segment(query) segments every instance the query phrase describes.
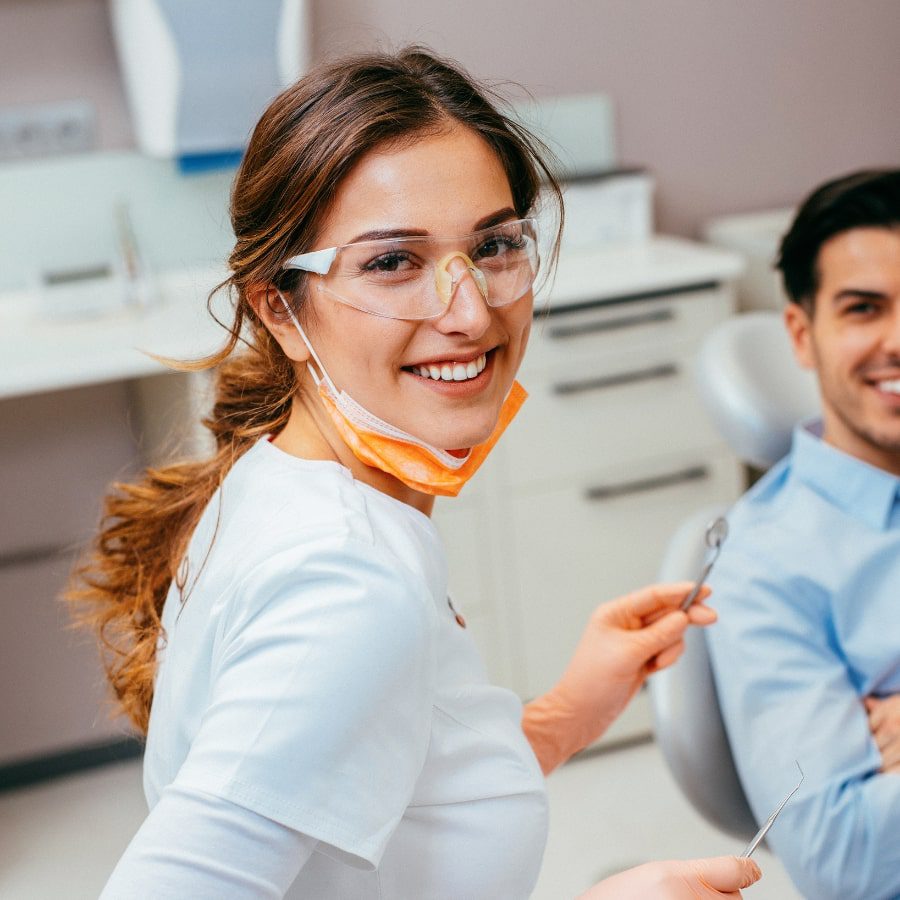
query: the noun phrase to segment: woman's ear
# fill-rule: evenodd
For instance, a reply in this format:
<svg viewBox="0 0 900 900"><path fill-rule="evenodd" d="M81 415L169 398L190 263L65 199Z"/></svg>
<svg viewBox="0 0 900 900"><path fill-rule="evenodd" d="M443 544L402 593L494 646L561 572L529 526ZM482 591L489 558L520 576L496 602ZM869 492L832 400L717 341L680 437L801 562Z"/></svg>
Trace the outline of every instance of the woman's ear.
<svg viewBox="0 0 900 900"><path fill-rule="evenodd" d="M272 335L278 343L287 357L296 362L304 362L309 359L310 353L287 312L286 302L274 284L270 283L249 288L246 293L247 300L260 322Z"/></svg>

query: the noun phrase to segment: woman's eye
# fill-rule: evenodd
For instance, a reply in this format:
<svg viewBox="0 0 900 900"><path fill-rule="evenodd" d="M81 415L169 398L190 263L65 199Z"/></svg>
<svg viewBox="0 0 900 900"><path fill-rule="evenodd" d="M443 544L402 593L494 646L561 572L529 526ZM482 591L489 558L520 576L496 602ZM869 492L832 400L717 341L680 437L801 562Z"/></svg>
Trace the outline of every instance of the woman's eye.
<svg viewBox="0 0 900 900"><path fill-rule="evenodd" d="M388 253L380 256L370 261L363 267L365 271L391 273L401 271L410 267L410 261L404 254L396 253Z"/></svg>
<svg viewBox="0 0 900 900"><path fill-rule="evenodd" d="M517 239L506 236L498 235L490 238L482 243L474 254L473 259L488 258L500 256L523 249L525 243L521 238Z"/></svg>

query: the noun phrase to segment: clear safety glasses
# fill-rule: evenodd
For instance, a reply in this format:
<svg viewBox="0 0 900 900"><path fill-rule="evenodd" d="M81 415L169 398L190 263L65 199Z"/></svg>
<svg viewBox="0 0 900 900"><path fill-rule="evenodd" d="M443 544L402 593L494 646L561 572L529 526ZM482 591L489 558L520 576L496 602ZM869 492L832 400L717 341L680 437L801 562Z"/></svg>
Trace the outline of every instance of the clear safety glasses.
<svg viewBox="0 0 900 900"><path fill-rule="evenodd" d="M500 307L514 302L524 296L533 285L539 268L536 221L528 218L504 223L463 236L450 238L426 236L393 238L361 242L304 253L288 259L282 268L302 270L317 275L317 287L339 301L364 312L383 317L407 320L423 320L439 316L447 310L462 282L469 277L489 306Z"/></svg>

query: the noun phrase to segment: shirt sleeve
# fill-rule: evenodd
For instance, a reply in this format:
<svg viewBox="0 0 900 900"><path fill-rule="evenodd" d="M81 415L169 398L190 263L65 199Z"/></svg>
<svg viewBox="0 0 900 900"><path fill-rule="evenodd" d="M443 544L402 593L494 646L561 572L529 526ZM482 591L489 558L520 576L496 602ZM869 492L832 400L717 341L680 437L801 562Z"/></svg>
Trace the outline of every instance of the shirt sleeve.
<svg viewBox="0 0 900 900"><path fill-rule="evenodd" d="M170 785L132 840L107 883L100 900L223 900L281 900L303 866L315 851L316 841L223 799L199 792Z"/></svg>
<svg viewBox="0 0 900 900"><path fill-rule="evenodd" d="M174 784L213 794L332 846L352 864L376 866L406 808L423 765L429 741L434 688L434 609L426 586L387 552L355 538L308 543L280 554L255 568L236 589L221 623L208 706Z"/></svg>
<svg viewBox="0 0 900 900"><path fill-rule="evenodd" d="M771 562L736 553L734 543L723 553L713 577L711 602L720 618L707 634L721 707L738 772L757 821L764 821L799 779L795 759L806 774L801 788L784 809L766 839L804 895L822 900L856 897L871 899L900 897L900 776L878 773L882 759L870 732L865 709L834 639L828 597L808 579L773 569Z"/></svg>

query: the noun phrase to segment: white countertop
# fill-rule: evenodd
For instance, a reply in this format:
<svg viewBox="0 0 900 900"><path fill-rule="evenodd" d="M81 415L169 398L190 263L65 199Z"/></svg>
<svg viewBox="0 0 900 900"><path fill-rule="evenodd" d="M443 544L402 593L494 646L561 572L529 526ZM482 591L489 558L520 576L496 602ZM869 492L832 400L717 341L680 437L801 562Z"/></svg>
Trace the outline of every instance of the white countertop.
<svg viewBox="0 0 900 900"><path fill-rule="evenodd" d="M168 273L157 278L159 302L145 310L122 309L90 317L55 320L41 311L35 294L24 292L0 294L0 399L96 383L134 378L169 371L163 364L147 356L147 352L180 359L196 358L210 353L223 345L226 332L213 321L206 308L206 295L225 273L207 269ZM221 302L221 308L227 314L227 303Z"/></svg>
<svg viewBox="0 0 900 900"><path fill-rule="evenodd" d="M550 296L553 305L609 299L706 283L735 280L742 273L745 263L740 255L720 248L670 236L656 236L647 242L609 244L597 249L563 251L555 278L541 291L540 297Z"/></svg>
<svg viewBox="0 0 900 900"><path fill-rule="evenodd" d="M26 291L0 294L0 399L102 382L134 378L168 371L165 366L145 354L149 352L178 359L198 358L217 349L223 344L226 332L213 321L206 308L206 294L224 275L223 271L202 269L164 273L156 277L160 302L145 310L121 309L95 317L67 320L56 319L41 311L36 296ZM549 291L554 305L610 298L736 278L744 267L740 255L677 238L658 237L641 244L613 244L594 249L565 252ZM227 298L222 293L219 298L224 320L229 321Z"/></svg>

